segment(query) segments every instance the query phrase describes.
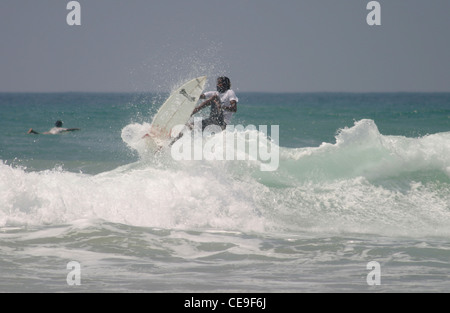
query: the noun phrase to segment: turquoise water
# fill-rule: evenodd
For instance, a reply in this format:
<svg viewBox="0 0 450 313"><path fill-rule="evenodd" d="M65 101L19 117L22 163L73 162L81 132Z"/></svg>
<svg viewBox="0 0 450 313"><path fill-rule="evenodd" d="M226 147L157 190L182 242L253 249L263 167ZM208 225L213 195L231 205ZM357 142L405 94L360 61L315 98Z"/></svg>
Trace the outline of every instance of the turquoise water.
<svg viewBox="0 0 450 313"><path fill-rule="evenodd" d="M233 123L243 125L279 125L279 163L276 171L262 172L258 161L175 161L167 154L152 155L136 143L168 94L97 94L71 93L49 94L0 94L0 278L0 291L41 291L234 292L394 292L444 292L449 290L450 228L450 94L415 93L367 94L338 93L284 94L238 93L240 101ZM68 127L82 130L60 135L28 135L26 130L48 131L59 118ZM66 263L77 260L81 265L81 286L68 286ZM381 264L381 286L368 286L366 265L372 260ZM255 133L246 129L236 135L244 137ZM256 132L257 139L266 135Z"/></svg>

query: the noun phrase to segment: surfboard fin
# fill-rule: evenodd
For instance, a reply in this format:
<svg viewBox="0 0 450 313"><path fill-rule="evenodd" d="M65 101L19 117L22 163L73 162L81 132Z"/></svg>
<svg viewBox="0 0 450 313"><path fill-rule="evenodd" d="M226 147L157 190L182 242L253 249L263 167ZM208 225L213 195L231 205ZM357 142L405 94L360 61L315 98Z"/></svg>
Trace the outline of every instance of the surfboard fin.
<svg viewBox="0 0 450 313"><path fill-rule="evenodd" d="M193 97L189 96L189 95L186 91L185 89L181 89L180 91L180 95L181 94L187 98L189 100L193 102L196 100L195 97Z"/></svg>

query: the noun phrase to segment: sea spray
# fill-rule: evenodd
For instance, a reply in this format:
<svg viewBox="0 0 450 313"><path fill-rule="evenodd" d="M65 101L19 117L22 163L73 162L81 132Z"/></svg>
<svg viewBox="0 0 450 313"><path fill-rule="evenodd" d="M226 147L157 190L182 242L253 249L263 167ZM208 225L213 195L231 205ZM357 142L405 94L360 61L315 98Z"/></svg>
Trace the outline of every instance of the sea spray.
<svg viewBox="0 0 450 313"><path fill-rule="evenodd" d="M439 133L416 138L382 135L373 121L363 120L338 132L335 143L324 143L318 147L300 148L280 147L280 167L274 172L260 172L259 163L249 160L244 162L204 160L174 162L169 153L147 154L144 146L134 145L149 124L130 124L121 132L125 141L140 150L141 160L98 174L73 173L58 167L42 171L28 171L24 168L0 163L0 226L64 224L81 219L98 219L127 225L176 229L214 229L287 232L344 232L386 234L447 236L450 222L449 138L450 133ZM249 129L234 134L250 138Z"/></svg>
<svg viewBox="0 0 450 313"><path fill-rule="evenodd" d="M119 169L97 175L77 174L58 170L27 173L22 169L0 164L0 226L59 224L70 223L79 219L103 219L107 221L132 225L171 228L206 228L210 227L222 229L262 229L262 221L254 207L250 195L241 194L242 183L233 183L230 187L228 178L222 174L199 167L190 170L180 171L176 169L157 169L145 163L141 166L126 166Z"/></svg>
<svg viewBox="0 0 450 313"><path fill-rule="evenodd" d="M253 125L247 125L245 128L241 125L227 125L224 131L217 125L210 125L200 132L202 118L195 118L193 125L193 137L188 134L180 139L173 138L174 141L170 148L171 156L176 161L184 160L199 161L203 160L214 161L259 161L261 171L276 171L279 164L279 125L270 125L270 141L268 138L268 125L259 125L259 130ZM178 125L174 127L177 134L184 128L184 125Z"/></svg>
<svg viewBox="0 0 450 313"><path fill-rule="evenodd" d="M281 159L280 171L286 172L289 177L302 181L311 181L341 179L364 177L368 179L388 179L392 177L407 177L411 175L425 178L431 172L436 173L436 177L448 182L447 168L450 163L450 132L423 136L418 138L410 138L402 136L387 136L380 133L374 121L370 120L356 121L353 127L339 130L336 136L336 143L323 143L318 147L296 148L292 149L282 148L280 153Z"/></svg>

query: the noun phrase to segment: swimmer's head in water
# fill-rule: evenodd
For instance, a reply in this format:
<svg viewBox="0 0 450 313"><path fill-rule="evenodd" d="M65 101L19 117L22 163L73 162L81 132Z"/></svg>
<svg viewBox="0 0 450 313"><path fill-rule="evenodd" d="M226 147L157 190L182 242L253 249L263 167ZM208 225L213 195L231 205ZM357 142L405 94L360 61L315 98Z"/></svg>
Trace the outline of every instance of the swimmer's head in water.
<svg viewBox="0 0 450 313"><path fill-rule="evenodd" d="M55 122L55 126L58 127L62 127L63 123L61 120L59 120Z"/></svg>

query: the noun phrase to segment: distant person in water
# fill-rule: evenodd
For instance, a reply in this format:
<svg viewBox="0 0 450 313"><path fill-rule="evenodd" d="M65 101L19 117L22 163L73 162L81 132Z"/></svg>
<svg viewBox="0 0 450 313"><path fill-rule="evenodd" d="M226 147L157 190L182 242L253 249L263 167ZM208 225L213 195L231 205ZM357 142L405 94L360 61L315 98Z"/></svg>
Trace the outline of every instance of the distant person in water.
<svg viewBox="0 0 450 313"><path fill-rule="evenodd" d="M43 134L49 134L54 135L66 132L76 131L77 130L81 130L78 128L64 128L62 127L63 123L61 120L59 120L55 122L55 127L51 128L49 131L41 133ZM37 132L31 128L30 128L27 133L30 134L41 134L38 132Z"/></svg>

